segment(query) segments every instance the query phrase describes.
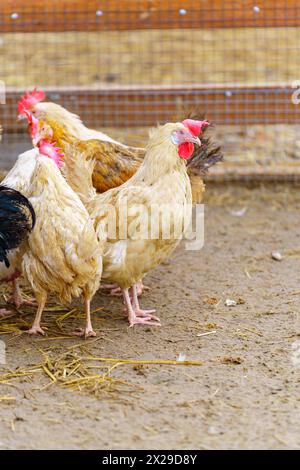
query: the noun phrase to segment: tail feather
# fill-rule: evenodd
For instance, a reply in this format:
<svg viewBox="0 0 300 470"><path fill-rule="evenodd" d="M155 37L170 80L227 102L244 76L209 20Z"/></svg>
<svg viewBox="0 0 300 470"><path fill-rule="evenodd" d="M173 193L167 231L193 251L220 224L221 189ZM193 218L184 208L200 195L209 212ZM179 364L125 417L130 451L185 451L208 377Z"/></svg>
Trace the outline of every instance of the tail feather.
<svg viewBox="0 0 300 470"><path fill-rule="evenodd" d="M26 238L28 234L34 227L36 219L34 210L31 204L27 198L17 191L4 186L0 186L0 261L5 263L6 267L9 267L9 262L7 256L9 251L17 248Z"/></svg>
<svg viewBox="0 0 300 470"><path fill-rule="evenodd" d="M195 150L193 156L188 160L187 165L189 173L194 174L205 174L209 168L219 162L223 161L223 154L220 146L213 143L211 137L206 135L207 129L209 128L205 128L202 135L200 136L201 144L200 148L195 146Z"/></svg>

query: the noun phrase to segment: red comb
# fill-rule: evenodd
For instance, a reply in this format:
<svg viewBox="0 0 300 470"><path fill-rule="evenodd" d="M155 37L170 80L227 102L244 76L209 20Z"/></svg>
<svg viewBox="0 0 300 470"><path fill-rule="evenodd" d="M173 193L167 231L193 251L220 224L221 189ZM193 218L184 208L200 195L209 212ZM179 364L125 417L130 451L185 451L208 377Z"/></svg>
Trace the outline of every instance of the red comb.
<svg viewBox="0 0 300 470"><path fill-rule="evenodd" d="M18 103L18 114L20 115L25 114L25 111L29 111L39 102L45 99L45 95L44 91L40 90L40 91L36 88L31 92L25 92L25 93L20 99Z"/></svg>
<svg viewBox="0 0 300 470"><path fill-rule="evenodd" d="M205 120L204 121L189 119L187 119L183 121L183 123L189 130L194 136L198 137L202 131L203 127L207 126L210 124L209 122Z"/></svg>

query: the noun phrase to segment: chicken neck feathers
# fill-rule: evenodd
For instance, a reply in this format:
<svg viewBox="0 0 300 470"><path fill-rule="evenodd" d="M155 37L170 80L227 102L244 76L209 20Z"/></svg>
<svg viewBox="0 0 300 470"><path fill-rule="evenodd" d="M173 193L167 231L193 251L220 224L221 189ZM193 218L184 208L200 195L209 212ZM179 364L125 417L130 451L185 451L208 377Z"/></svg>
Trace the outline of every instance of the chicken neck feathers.
<svg viewBox="0 0 300 470"><path fill-rule="evenodd" d="M130 178L137 170L142 162L142 158L140 148L135 152L126 147L116 143L93 139L85 141L77 139L68 132L65 126L48 118L47 122L52 128L54 132L53 139L60 148L62 148L65 154L65 162L68 166L68 158L69 152L72 148L82 154L82 158L95 161L93 176L93 184L97 191L102 192L122 184Z"/></svg>

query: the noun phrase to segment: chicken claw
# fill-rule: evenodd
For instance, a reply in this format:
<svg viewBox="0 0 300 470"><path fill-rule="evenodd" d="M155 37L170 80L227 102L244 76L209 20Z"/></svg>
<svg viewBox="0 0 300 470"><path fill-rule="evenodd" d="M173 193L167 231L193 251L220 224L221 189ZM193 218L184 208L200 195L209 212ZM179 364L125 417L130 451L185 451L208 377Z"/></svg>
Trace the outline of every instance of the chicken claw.
<svg viewBox="0 0 300 470"><path fill-rule="evenodd" d="M34 299L30 300L26 300L22 298L15 299L14 296L12 296L8 299L8 303L12 304L18 309L23 305L31 306L35 306L36 308L37 304L36 301Z"/></svg>
<svg viewBox="0 0 300 470"><path fill-rule="evenodd" d="M27 329L27 333L30 335L34 335L39 334L43 336L45 335L45 331L39 326L35 326L33 325L28 331Z"/></svg>
<svg viewBox="0 0 300 470"><path fill-rule="evenodd" d="M151 319L160 323L160 320L157 316L151 315L157 311L154 309L148 310L144 310L140 308L139 301L138 296L139 298L139 290L141 286L141 280L139 283L135 284L132 288L132 293L131 291L132 297L132 306L135 313L136 317L144 318L147 317Z"/></svg>
<svg viewBox="0 0 300 470"><path fill-rule="evenodd" d="M142 318L148 317L149 318L158 322L160 322L160 319L156 316L155 316L151 314L157 311L155 309L151 310L148 310L136 309L134 310L137 317Z"/></svg>
<svg viewBox="0 0 300 470"><path fill-rule="evenodd" d="M97 336L96 332L92 331L94 330L89 328L82 329L84 328L77 328L72 334L75 336L83 337L86 339L90 337L95 337Z"/></svg>
<svg viewBox="0 0 300 470"><path fill-rule="evenodd" d="M44 336L45 334L44 330L40 326L43 310L45 306L47 298L47 294L45 293L40 294L37 299L38 307L32 327L26 332L31 335L40 334Z"/></svg>
<svg viewBox="0 0 300 470"><path fill-rule="evenodd" d="M156 312L156 310L155 309L151 310L144 310L139 308L135 308L133 307L134 312L137 318L138 317L143 318L147 317L152 320L154 320L158 322L160 322L160 318L151 314ZM127 315L125 316L128 316L128 311L127 307L124 307L123 313ZM131 296L131 301L133 300Z"/></svg>
<svg viewBox="0 0 300 470"><path fill-rule="evenodd" d="M11 314L12 314L12 312L6 309L0 309L0 318L3 318Z"/></svg>
<svg viewBox="0 0 300 470"><path fill-rule="evenodd" d="M132 300L128 289L123 289L123 294L130 327L135 325L140 324L151 326L161 326L159 319L150 314L156 310L148 310L150 311L140 309L137 294L137 285L132 286Z"/></svg>
<svg viewBox="0 0 300 470"><path fill-rule="evenodd" d="M161 326L161 323L157 321L151 321L153 317L149 317L145 316L141 317L136 316L135 318L131 318L129 321L130 325L130 327L132 327L139 324L151 326Z"/></svg>
<svg viewBox="0 0 300 470"><path fill-rule="evenodd" d="M90 299L89 295L85 292L85 305L86 321L86 325L84 329L80 328L78 328L72 333L76 336L84 337L86 339L90 337L95 337L97 336L96 332L94 332L92 325L91 319L90 304Z"/></svg>
<svg viewBox="0 0 300 470"><path fill-rule="evenodd" d="M13 304L18 309L23 305L33 306L37 306L37 302L34 299L28 300L23 299L19 286L18 281L16 278L13 282L13 293L11 297L9 298L8 303Z"/></svg>
<svg viewBox="0 0 300 470"><path fill-rule="evenodd" d="M111 296L115 296L119 297L122 296L122 291L120 287L116 286L117 287L112 288L110 291L109 295Z"/></svg>
<svg viewBox="0 0 300 470"><path fill-rule="evenodd" d="M122 295L122 291L120 287L119 288L117 284L102 284L101 286L100 284L100 289L106 290L110 290L109 294L107 295L112 296L120 296Z"/></svg>
<svg viewBox="0 0 300 470"><path fill-rule="evenodd" d="M122 289L116 284L104 284L100 286L100 289L106 290L110 290L109 296L121 296L122 294ZM138 297L142 296L143 292L151 290L150 287L143 284L142 280L137 283L137 293Z"/></svg>

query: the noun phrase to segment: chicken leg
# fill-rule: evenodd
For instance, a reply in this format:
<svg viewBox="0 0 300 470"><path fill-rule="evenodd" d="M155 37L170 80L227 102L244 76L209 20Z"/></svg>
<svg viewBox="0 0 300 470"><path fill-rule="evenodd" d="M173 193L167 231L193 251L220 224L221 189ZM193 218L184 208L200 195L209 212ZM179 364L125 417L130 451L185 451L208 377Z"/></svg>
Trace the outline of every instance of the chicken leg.
<svg viewBox="0 0 300 470"><path fill-rule="evenodd" d="M47 293L43 293L36 297L38 298L37 299L38 307L36 315L33 323L31 328L27 331L30 335L37 334L45 335L45 331L41 328L40 324L42 316L43 311L46 303L47 297Z"/></svg>
<svg viewBox="0 0 300 470"><path fill-rule="evenodd" d="M146 311L141 311L143 310L138 309L138 314L136 313L131 301L128 288L122 290L125 303L130 327L134 326L136 324L142 324L152 326L161 326L159 322L160 321L150 321L156 319L156 317L154 317L150 314L147 314ZM134 287L133 288L133 294L136 298L137 296L136 291ZM136 301L134 301L134 304L136 308Z"/></svg>
<svg viewBox="0 0 300 470"><path fill-rule="evenodd" d="M152 321L153 320L160 322L160 320L161 319L151 314L156 312L156 310L154 309L148 310L144 310L140 308L139 301L138 296L139 298L139 291L141 282L139 282L132 287L132 301L133 309L137 317L150 317Z"/></svg>
<svg viewBox="0 0 300 470"><path fill-rule="evenodd" d="M85 305L86 321L86 325L84 329L80 328L76 329L74 333L72 333L76 336L84 337L85 339L90 337L94 337L97 336L93 329L91 319L90 308L90 304L91 300L89 295L87 294L86 293L84 297L85 301Z"/></svg>

